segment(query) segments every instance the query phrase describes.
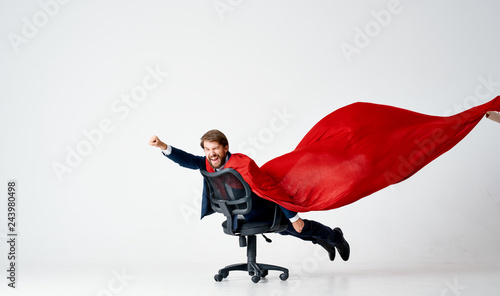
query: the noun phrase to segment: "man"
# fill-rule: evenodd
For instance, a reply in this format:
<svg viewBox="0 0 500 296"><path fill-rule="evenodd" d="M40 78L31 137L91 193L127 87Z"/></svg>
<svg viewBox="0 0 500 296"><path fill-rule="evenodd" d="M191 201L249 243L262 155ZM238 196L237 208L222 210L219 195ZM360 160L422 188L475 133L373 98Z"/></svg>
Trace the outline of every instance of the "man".
<svg viewBox="0 0 500 296"><path fill-rule="evenodd" d="M164 143L156 136L152 136L149 142L150 145L161 149L164 155L181 166L192 169L196 169L208 171L216 171L224 168L226 164L232 156L229 150L229 145L226 136L221 132L217 130L210 130L202 136L200 144L204 151L205 157L193 155L171 146ZM282 206L280 206L285 216L289 219L288 228L281 233L283 235L291 235L315 244L319 244L328 252L330 260L334 261L336 248L342 258L345 262L349 259L350 251L349 245L345 239L340 228L332 229L322 224L312 220L301 219L297 212L291 211ZM253 199L252 210L249 214L245 215L245 219L250 221L271 219L275 205L274 203L261 197ZM207 190L204 184L202 204L202 218L207 215L214 212L209 206ZM251 170L258 170L257 164L250 160ZM238 157L249 158L241 154L234 154L232 161Z"/></svg>

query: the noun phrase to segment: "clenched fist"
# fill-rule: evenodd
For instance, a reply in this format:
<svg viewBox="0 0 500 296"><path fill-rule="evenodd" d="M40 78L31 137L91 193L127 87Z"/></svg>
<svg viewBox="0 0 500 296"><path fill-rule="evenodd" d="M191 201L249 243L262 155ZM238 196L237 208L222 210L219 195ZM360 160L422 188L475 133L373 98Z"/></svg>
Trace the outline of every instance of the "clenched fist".
<svg viewBox="0 0 500 296"><path fill-rule="evenodd" d="M305 223L300 217L298 220L292 223L292 225L296 232L301 233L305 225Z"/></svg>
<svg viewBox="0 0 500 296"><path fill-rule="evenodd" d="M149 145L156 147L157 147L163 150L167 149L168 145L163 142L155 135L151 137L149 141Z"/></svg>

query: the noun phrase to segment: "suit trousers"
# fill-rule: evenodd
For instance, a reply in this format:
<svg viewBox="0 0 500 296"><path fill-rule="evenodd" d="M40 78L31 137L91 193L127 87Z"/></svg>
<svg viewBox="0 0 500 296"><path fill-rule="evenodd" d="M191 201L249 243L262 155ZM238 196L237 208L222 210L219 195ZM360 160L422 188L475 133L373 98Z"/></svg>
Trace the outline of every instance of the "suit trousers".
<svg viewBox="0 0 500 296"><path fill-rule="evenodd" d="M286 235L290 235L301 239L306 241L310 241L315 244L320 240L328 243L329 244L334 244L339 242L339 234L331 229L331 228L320 223L316 221L312 220L303 219L305 224L302 230L299 234L294 228L291 222L288 223L288 228L279 234Z"/></svg>

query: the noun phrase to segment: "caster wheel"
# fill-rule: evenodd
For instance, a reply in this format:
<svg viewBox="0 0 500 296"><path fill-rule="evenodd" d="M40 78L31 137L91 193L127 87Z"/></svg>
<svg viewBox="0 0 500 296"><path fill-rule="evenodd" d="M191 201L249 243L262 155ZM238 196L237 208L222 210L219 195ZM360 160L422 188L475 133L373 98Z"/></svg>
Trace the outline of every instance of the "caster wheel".
<svg viewBox="0 0 500 296"><path fill-rule="evenodd" d="M223 278L223 275L219 274L217 274L214 276L214 280L217 282L221 282Z"/></svg>
<svg viewBox="0 0 500 296"><path fill-rule="evenodd" d="M268 271L267 270L263 270L265 271L262 271L261 277L264 278L268 275Z"/></svg>
<svg viewBox="0 0 500 296"><path fill-rule="evenodd" d="M281 273L283 274L279 274L281 275L279 276L282 281L286 281L287 280L289 275L287 274L289 273Z"/></svg>
<svg viewBox="0 0 500 296"><path fill-rule="evenodd" d="M255 274L255 272L254 271L250 271L248 272L250 276L256 275Z"/></svg>
<svg viewBox="0 0 500 296"><path fill-rule="evenodd" d="M258 276L252 276L252 278L251 278L254 283L258 283L260 281L260 277Z"/></svg>

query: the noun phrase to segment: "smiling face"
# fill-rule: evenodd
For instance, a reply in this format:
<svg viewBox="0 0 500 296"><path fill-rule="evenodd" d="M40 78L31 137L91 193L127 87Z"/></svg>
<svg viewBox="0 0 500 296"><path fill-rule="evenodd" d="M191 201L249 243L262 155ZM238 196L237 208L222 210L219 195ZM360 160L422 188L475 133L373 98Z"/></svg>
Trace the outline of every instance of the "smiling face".
<svg viewBox="0 0 500 296"><path fill-rule="evenodd" d="M217 169L223 166L225 162L227 153L228 151L228 146L223 146L217 142L211 141L204 141L203 144L204 151L207 158L211 166L215 169Z"/></svg>

